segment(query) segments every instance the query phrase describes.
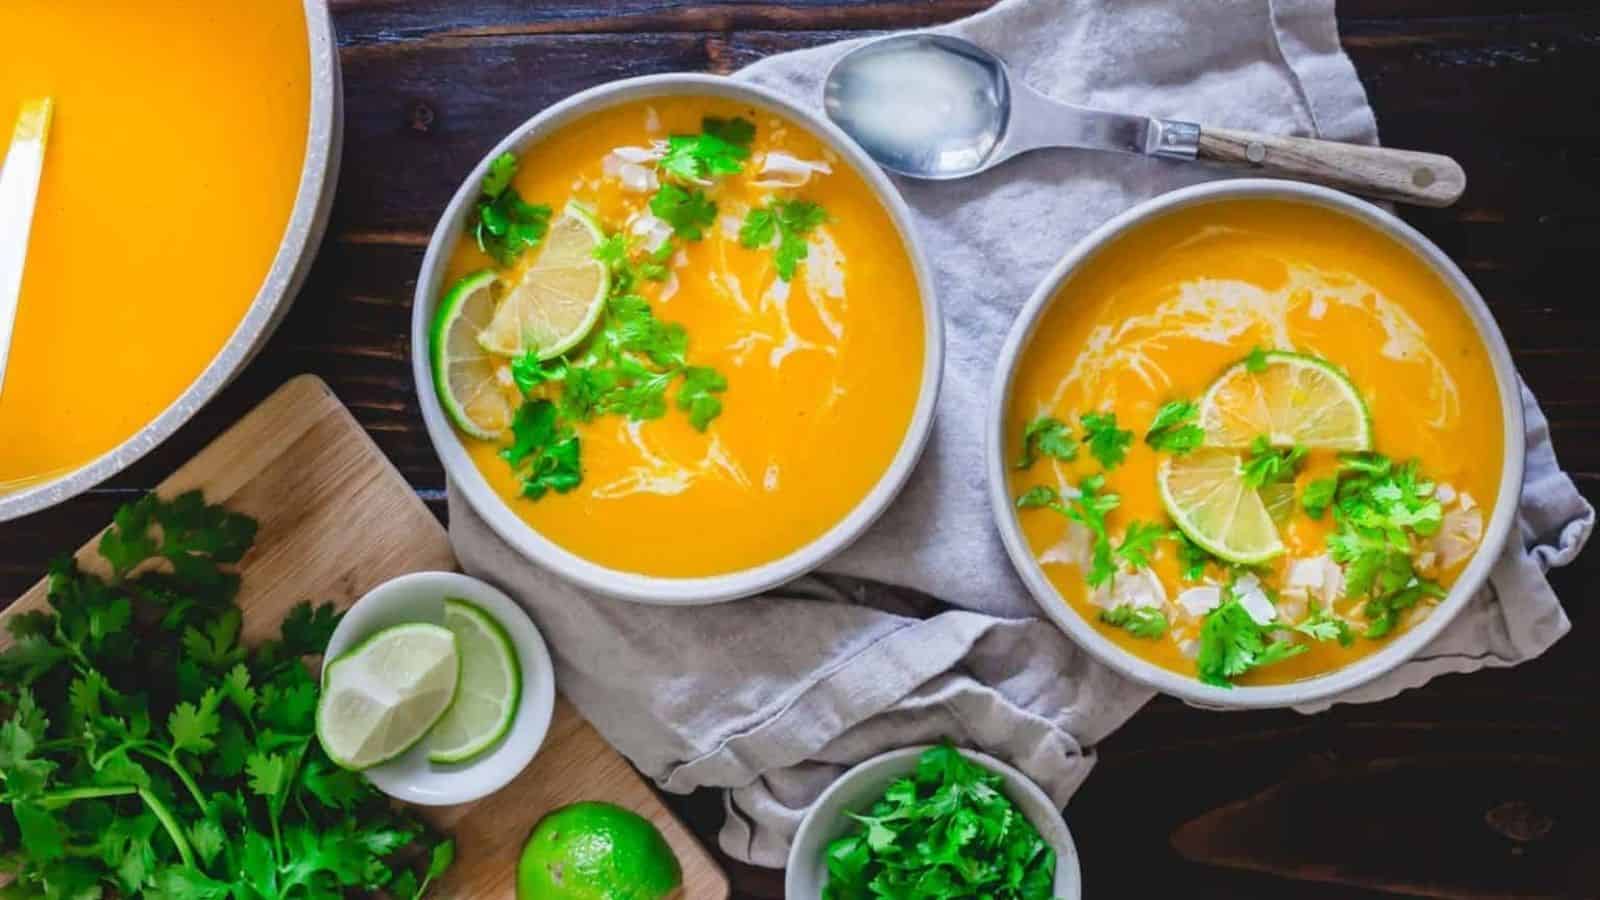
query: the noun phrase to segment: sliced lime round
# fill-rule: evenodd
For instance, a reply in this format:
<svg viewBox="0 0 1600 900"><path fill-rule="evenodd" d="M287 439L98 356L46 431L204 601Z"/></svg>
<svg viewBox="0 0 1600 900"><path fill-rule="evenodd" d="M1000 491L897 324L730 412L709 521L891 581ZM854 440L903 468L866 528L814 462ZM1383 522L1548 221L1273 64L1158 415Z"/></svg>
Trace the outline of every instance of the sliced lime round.
<svg viewBox="0 0 1600 900"><path fill-rule="evenodd" d="M317 737L330 759L343 768L359 770L393 759L417 743L445 714L454 699L460 674L460 659L452 631L433 624L417 623L385 628L325 666L316 718Z"/></svg>
<svg viewBox="0 0 1600 900"><path fill-rule="evenodd" d="M455 701L429 735L429 760L438 763L457 763L469 760L486 751L505 735L515 718L520 701L522 676L515 648L501 624L482 609L464 600L446 599L443 625L454 634L462 660L461 678Z"/></svg>
<svg viewBox="0 0 1600 900"><path fill-rule="evenodd" d="M430 334L430 352L434 383L443 408L454 424L467 435L484 440L494 440L509 427L515 411L513 402L499 381L499 370L505 361L490 354L479 345L476 337L493 317L498 283L494 271L486 270L466 276L452 286L441 301Z"/></svg>
<svg viewBox="0 0 1600 900"><path fill-rule="evenodd" d="M552 223L534 259L517 286L501 301L492 319L477 337L481 347L493 353L514 358L531 349L542 359L550 359L571 349L586 337L601 316L610 284L610 269L594 256L594 250L606 237L592 213L578 204L569 203L560 217Z"/></svg>
<svg viewBox="0 0 1600 900"><path fill-rule="evenodd" d="M1373 440L1371 418L1359 391L1339 369L1321 358L1297 353L1273 350L1233 364L1207 389L1200 402L1200 419L1209 447L1246 448L1259 436L1266 435L1273 446L1350 451L1371 450Z"/></svg>
<svg viewBox="0 0 1600 900"><path fill-rule="evenodd" d="M1280 555L1284 547L1271 515L1258 492L1245 482L1236 453L1213 448L1202 448L1189 454L1164 458L1157 472L1160 494L1168 515L1191 540L1215 556L1227 562L1245 565L1255 565Z"/></svg>

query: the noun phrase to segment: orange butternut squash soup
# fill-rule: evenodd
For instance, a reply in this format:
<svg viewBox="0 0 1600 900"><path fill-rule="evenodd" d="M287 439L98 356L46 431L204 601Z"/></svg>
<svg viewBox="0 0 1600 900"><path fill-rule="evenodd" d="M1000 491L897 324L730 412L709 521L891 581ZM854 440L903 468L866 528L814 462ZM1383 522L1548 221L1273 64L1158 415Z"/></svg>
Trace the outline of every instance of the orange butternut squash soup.
<svg viewBox="0 0 1600 900"><path fill-rule="evenodd" d="M54 109L0 408L0 488L4 493L78 469L123 443L175 401L221 350L261 287L284 233L295 200L307 143L310 96L308 35L301 0L254 0L248 3L200 3L189 0L8 0L0 5L0 119L7 134L19 108L29 98L53 97Z"/></svg>
<svg viewBox="0 0 1600 900"><path fill-rule="evenodd" d="M435 379L446 407L488 483L536 531L584 559L615 570L660 577L711 576L749 569L781 558L820 537L861 501L889 467L910 425L922 378L924 329L916 274L891 216L861 177L807 130L770 112L721 98L678 96L631 102L589 114L525 151L495 160L452 258L434 332Z"/></svg>
<svg viewBox="0 0 1600 900"><path fill-rule="evenodd" d="M1027 542L1060 596L1116 644L1153 663L1216 685L1280 683L1322 674L1365 656L1429 614L1477 549L1501 473L1503 429L1490 357L1463 306L1427 264L1391 238L1348 216L1303 202L1239 198L1185 207L1125 233L1090 258L1061 288L1021 355L1007 413L1012 493Z"/></svg>

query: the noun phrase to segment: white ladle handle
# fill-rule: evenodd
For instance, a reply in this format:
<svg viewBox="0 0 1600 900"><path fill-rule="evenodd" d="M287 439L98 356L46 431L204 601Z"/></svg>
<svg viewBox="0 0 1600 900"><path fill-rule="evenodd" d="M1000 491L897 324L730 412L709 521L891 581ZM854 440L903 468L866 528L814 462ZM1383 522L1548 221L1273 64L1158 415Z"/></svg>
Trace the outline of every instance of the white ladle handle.
<svg viewBox="0 0 1600 900"><path fill-rule="evenodd" d="M1458 201L1466 186L1466 175L1460 166L1448 156L1426 153L1202 126L1198 137L1197 158L1274 175L1318 183L1374 198L1432 207L1446 207Z"/></svg>

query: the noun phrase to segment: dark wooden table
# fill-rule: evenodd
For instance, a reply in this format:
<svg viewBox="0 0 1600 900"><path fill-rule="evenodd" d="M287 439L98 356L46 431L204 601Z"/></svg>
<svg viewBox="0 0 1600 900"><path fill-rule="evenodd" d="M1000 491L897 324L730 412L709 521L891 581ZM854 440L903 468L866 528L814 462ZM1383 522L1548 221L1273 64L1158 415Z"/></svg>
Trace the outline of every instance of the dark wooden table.
<svg viewBox="0 0 1600 900"><path fill-rule="evenodd" d="M1158 699L1102 745L1097 771L1066 811L1082 852L1089 897L1148 897L1175 887L1186 897L1600 897L1600 615L1590 608L1600 595L1600 550L1555 577L1576 630L1544 658L1514 670L1448 677L1383 704L1339 708L1313 719L1288 712L1215 714ZM119 478L61 507L0 528L0 597L15 596L39 577L49 556L77 545L106 522L115 506L154 484L291 375L314 371L328 381L441 517L444 478L421 428L410 376L407 339L411 292L428 231L462 173L499 137L530 114L577 90L618 77L673 70L730 71L767 54L880 30L944 22L988 6L986 0L809 0L787 3L649 0L333 0L346 81L346 145L336 211L311 279L280 332L240 379L167 444ZM1591 499L1600 499L1600 137L1600 7L1594 0L1343 0L1340 11L1344 40L1372 99L1387 144L1452 153L1470 174L1471 188L1454 209L1403 213L1461 264L1491 304L1526 379L1542 399L1563 461ZM723 816L718 796L705 792L671 801L710 845ZM781 897L781 874L728 863L740 897Z"/></svg>

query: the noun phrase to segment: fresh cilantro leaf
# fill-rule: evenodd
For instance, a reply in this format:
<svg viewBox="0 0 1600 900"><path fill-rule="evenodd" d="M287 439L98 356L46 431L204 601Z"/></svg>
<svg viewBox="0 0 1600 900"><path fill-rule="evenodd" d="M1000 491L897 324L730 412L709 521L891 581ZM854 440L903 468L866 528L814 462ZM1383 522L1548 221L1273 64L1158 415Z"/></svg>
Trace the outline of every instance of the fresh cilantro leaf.
<svg viewBox="0 0 1600 900"><path fill-rule="evenodd" d="M319 759L313 759L303 768L300 777L305 789L324 806L333 809L349 812L363 796L361 777L355 773L335 767Z"/></svg>
<svg viewBox="0 0 1600 900"><path fill-rule="evenodd" d="M749 155L749 144L754 135L754 124L743 118L725 119L707 116L702 123L702 132L697 135L672 135L668 138L666 151L658 165L664 172L688 182L702 182L714 176L733 174L742 171L744 161Z"/></svg>
<svg viewBox="0 0 1600 900"><path fill-rule="evenodd" d="M827 212L815 202L799 199L774 199L766 207L751 209L740 229L739 238L742 246L753 249L770 246L776 238L778 244L775 256L775 264L779 277L784 281L792 280L799 263L809 256L809 247L805 236L828 220Z"/></svg>
<svg viewBox="0 0 1600 900"><path fill-rule="evenodd" d="M214 738L221 728L221 720L217 712L223 696L215 689L207 690L199 703L181 703L175 707L168 720L168 729L171 735L173 750L206 753L215 748Z"/></svg>
<svg viewBox="0 0 1600 900"><path fill-rule="evenodd" d="M1218 561L1208 551L1196 544L1183 532L1175 528L1169 534L1176 544L1183 578L1188 581L1199 581L1204 577L1207 564Z"/></svg>
<svg viewBox="0 0 1600 900"><path fill-rule="evenodd" d="M1033 501L1046 500L1036 505L1048 505L1067 518L1088 528L1092 536L1092 552L1086 579L1091 587L1098 587L1108 582L1115 573L1116 567L1105 516L1120 504L1120 497L1113 493L1103 493L1104 477L1097 474L1080 480L1076 496L1062 497L1051 489L1052 498L1037 493L1040 489L1036 487L1017 501L1021 507L1024 500Z"/></svg>
<svg viewBox="0 0 1600 900"><path fill-rule="evenodd" d="M1088 446L1091 454L1107 469L1114 468L1123 461L1132 439L1132 431L1117 428L1115 412L1092 412L1079 416L1084 431L1083 440Z"/></svg>
<svg viewBox="0 0 1600 900"><path fill-rule="evenodd" d="M649 205L652 213L673 227L675 236L698 242L704 235L704 229L715 221L717 207L700 189L687 189L672 183L665 183L651 199Z"/></svg>
<svg viewBox="0 0 1600 900"><path fill-rule="evenodd" d="M1204 430L1192 421L1198 416L1198 407L1192 401L1176 400L1164 404L1159 410L1144 438L1146 443L1154 449L1181 455L1197 449L1203 442L1205 435Z"/></svg>
<svg viewBox="0 0 1600 900"><path fill-rule="evenodd" d="M1316 520L1322 519L1335 498L1338 482L1336 478L1320 478L1311 480L1301 493L1301 504L1308 516Z"/></svg>
<svg viewBox="0 0 1600 900"><path fill-rule="evenodd" d="M1245 358L1244 362L1248 373L1259 374L1265 372L1268 366L1267 351L1259 346L1255 346Z"/></svg>
<svg viewBox="0 0 1600 900"><path fill-rule="evenodd" d="M1115 551L1115 556L1123 563L1132 568L1141 568L1150 566L1150 556L1154 551L1158 542L1168 536L1169 528L1155 523L1135 520L1128 525L1122 540Z"/></svg>
<svg viewBox="0 0 1600 900"><path fill-rule="evenodd" d="M191 846L204 864L209 867L226 846L227 838L220 825L210 820L201 819L189 827L189 839Z"/></svg>
<svg viewBox="0 0 1600 900"><path fill-rule="evenodd" d="M1125 630L1137 637L1152 639L1159 638L1165 634L1169 623L1164 613L1159 608L1149 607L1136 607L1124 604L1114 608L1100 611L1099 617L1102 622Z"/></svg>
<svg viewBox="0 0 1600 900"><path fill-rule="evenodd" d="M32 802L20 801L11 804L11 811L19 830L22 846L31 860L37 864L45 864L64 857L66 853L64 831L62 825L54 815Z"/></svg>
<svg viewBox="0 0 1600 900"><path fill-rule="evenodd" d="M1327 608L1318 608L1308 618L1293 626L1293 630L1319 641L1336 641L1342 646L1350 646L1354 639L1353 633L1346 622L1334 615Z"/></svg>
<svg viewBox="0 0 1600 900"><path fill-rule="evenodd" d="M518 473L523 485L523 494L536 500L551 489L561 494L571 490L581 482L579 437L568 427L558 426L556 408L549 400L535 400L523 404L512 422L513 444L501 451L501 455Z"/></svg>
<svg viewBox="0 0 1600 900"><path fill-rule="evenodd" d="M1078 445L1066 423L1052 416L1038 416L1026 425L1022 437L1023 446L1015 465L1016 469L1026 469L1032 466L1040 455L1066 461L1075 459L1078 452Z"/></svg>
<svg viewBox="0 0 1600 900"><path fill-rule="evenodd" d="M251 674L243 662L235 665L221 681L221 689L224 694L242 714L248 717L253 712L258 696L256 691L251 684Z"/></svg>
<svg viewBox="0 0 1600 900"><path fill-rule="evenodd" d="M728 381L714 369L701 366L689 366L684 371L683 382L679 389L676 402L679 409L688 412L691 425L699 431L705 431L709 424L722 412L722 401L716 396L728 388Z"/></svg>
<svg viewBox="0 0 1600 900"><path fill-rule="evenodd" d="M1020 509L1051 507L1065 514L1065 510L1060 493L1057 489L1048 485L1035 485L1016 498L1015 505Z"/></svg>
<svg viewBox="0 0 1600 900"><path fill-rule="evenodd" d="M1257 624L1237 598L1225 602L1207 614L1202 624L1199 649L1196 661L1197 673L1204 683L1222 687L1231 687L1232 679L1251 670L1273 664L1306 651L1306 644L1271 640L1268 629Z"/></svg>
<svg viewBox="0 0 1600 900"><path fill-rule="evenodd" d="M1306 448L1297 445L1288 449L1273 448L1267 435L1260 435L1252 443L1249 454L1242 463L1243 479L1248 486L1259 489L1269 485L1293 481L1307 454Z"/></svg>
<svg viewBox="0 0 1600 900"><path fill-rule="evenodd" d="M552 210L547 205L527 203L511 185L518 168L517 158L508 152L493 160L480 188L481 192L466 225L480 249L502 267L509 267L526 250L538 246L547 232Z"/></svg>
<svg viewBox="0 0 1600 900"><path fill-rule="evenodd" d="M282 648L287 655L296 657L320 654L327 645L342 616L330 602L315 606L304 602L293 606L281 624Z"/></svg>
<svg viewBox="0 0 1600 900"><path fill-rule="evenodd" d="M247 758L246 765L247 783L251 791L260 797L275 798L287 787L288 767L283 755L278 754L253 753Z"/></svg>

